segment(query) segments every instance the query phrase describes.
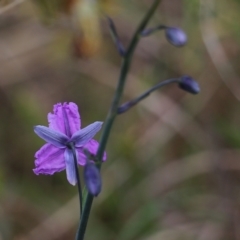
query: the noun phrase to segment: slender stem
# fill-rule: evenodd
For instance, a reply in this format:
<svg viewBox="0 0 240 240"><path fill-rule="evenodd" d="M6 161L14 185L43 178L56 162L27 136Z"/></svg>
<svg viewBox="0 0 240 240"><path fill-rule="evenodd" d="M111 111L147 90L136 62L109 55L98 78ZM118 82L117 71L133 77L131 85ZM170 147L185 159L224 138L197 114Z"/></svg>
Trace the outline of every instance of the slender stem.
<svg viewBox="0 0 240 240"><path fill-rule="evenodd" d="M72 151L74 159L75 172L77 180L78 191L79 197L80 213L80 219L81 221L82 211L82 205L83 201L82 192L80 178L78 170L78 166L76 152L75 147L73 143L69 143L71 144L69 145Z"/></svg>
<svg viewBox="0 0 240 240"><path fill-rule="evenodd" d="M127 50L124 58L122 63L120 75L117 88L114 96L112 104L104 125L103 128L103 132L101 136L100 143L97 154L97 159L102 159L106 145L110 132L113 123L117 114L117 111L119 103L121 99L126 80L126 76L127 76L131 61L133 53L136 47L141 35L141 33L145 28L148 23L148 22L155 11L161 0L155 0L135 32Z"/></svg>
<svg viewBox="0 0 240 240"><path fill-rule="evenodd" d="M159 83L154 86L136 98L121 105L118 109L118 114L121 114L127 111L132 107L134 106L141 101L151 94L154 91L166 85L173 83L178 83L179 81L178 77L177 79L169 79Z"/></svg>
<svg viewBox="0 0 240 240"><path fill-rule="evenodd" d="M168 27L164 25L159 25L159 26L143 30L141 33L141 36L144 37L148 36L152 34L157 31L166 29Z"/></svg>
<svg viewBox="0 0 240 240"><path fill-rule="evenodd" d="M144 30L148 22L152 16L161 0L155 0L143 19L137 29L130 43L122 62L121 70L117 87L113 100L111 107L106 119L103 129L97 154L97 158L100 160L102 159L107 142L114 120L117 115L117 111L122 95L125 84L133 53L138 42L142 31ZM88 193L84 206L82 216L79 227L77 235L76 240L83 240L85 233L90 212L93 200L93 196ZM101 168L101 163L98 167Z"/></svg>

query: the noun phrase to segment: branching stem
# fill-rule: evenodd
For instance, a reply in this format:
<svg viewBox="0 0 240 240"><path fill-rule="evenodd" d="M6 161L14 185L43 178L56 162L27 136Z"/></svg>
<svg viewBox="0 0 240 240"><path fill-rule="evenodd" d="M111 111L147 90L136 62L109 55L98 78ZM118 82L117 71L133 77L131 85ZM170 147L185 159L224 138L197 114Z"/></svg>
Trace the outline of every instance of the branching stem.
<svg viewBox="0 0 240 240"><path fill-rule="evenodd" d="M113 123L117 115L119 105L123 92L126 80L127 75L129 70L133 54L136 47L141 37L141 33L146 27L149 21L156 10L161 0L155 0L146 14L135 32L123 58L118 84L113 99L111 107L106 119L103 129L97 154L97 159L101 160L102 159L110 133ZM84 204L81 220L76 237L76 240L83 240L85 233L92 204L93 200L93 196L89 193L87 193L86 201L85 199ZM99 164L99 169L101 168L101 164Z"/></svg>
<svg viewBox="0 0 240 240"><path fill-rule="evenodd" d="M134 106L141 101L151 94L151 93L160 88L166 85L173 83L178 83L179 81L179 79L177 78L175 79L169 79L161 82L157 84L142 94L136 98L130 101L123 104L119 107L118 108L118 114L121 114L127 111L132 107Z"/></svg>

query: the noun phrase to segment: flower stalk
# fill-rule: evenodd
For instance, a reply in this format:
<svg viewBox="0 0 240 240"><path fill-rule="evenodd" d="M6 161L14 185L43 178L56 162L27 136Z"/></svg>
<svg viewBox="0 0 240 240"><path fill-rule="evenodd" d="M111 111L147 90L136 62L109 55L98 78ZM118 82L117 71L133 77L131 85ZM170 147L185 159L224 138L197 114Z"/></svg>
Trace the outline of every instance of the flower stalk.
<svg viewBox="0 0 240 240"><path fill-rule="evenodd" d="M118 114L121 114L127 111L134 106L147 97L153 92L162 87L173 83L177 83L180 89L181 88L183 90L193 94L197 94L200 92L200 88L198 84L194 79L189 76L186 75L179 78L176 78L165 80L157 84L139 96L134 99L123 104L119 107L118 108Z"/></svg>
<svg viewBox="0 0 240 240"><path fill-rule="evenodd" d="M99 147L97 153L97 158L101 161L103 157L104 152L110 133L113 123L117 115L118 111L119 104L122 96L126 80L127 75L129 70L133 54L136 47L141 37L141 32L144 30L152 16L156 10L161 0L155 0L148 11L135 32L123 58L120 75L119 78L117 88L114 95L111 107L106 119L103 129L102 135L101 135ZM76 237L76 240L83 240L85 233L92 204L94 196L87 192L86 202L85 200L83 208L82 216ZM97 167L101 168L101 162Z"/></svg>
<svg viewBox="0 0 240 240"><path fill-rule="evenodd" d="M179 83L179 79L178 78L174 79L169 79L159 83L154 86L136 98L123 104L119 107L118 108L118 114L121 114L127 111L132 107L134 106L141 101L147 97L153 92L158 89L166 85L168 85L172 83Z"/></svg>
<svg viewBox="0 0 240 240"><path fill-rule="evenodd" d="M164 30L168 27L164 25L159 25L159 26L151 28L146 29L141 32L141 36L144 37L146 37L156 32L156 31L163 30Z"/></svg>

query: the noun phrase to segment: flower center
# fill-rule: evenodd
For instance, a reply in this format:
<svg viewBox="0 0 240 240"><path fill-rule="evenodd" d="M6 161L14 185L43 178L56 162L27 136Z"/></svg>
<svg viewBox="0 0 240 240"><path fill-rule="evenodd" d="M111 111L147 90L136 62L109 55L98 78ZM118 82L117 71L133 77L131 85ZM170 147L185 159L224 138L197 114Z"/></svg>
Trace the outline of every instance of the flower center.
<svg viewBox="0 0 240 240"><path fill-rule="evenodd" d="M69 149L72 149L73 146L75 146L75 142L71 140L70 140L66 143L66 147Z"/></svg>

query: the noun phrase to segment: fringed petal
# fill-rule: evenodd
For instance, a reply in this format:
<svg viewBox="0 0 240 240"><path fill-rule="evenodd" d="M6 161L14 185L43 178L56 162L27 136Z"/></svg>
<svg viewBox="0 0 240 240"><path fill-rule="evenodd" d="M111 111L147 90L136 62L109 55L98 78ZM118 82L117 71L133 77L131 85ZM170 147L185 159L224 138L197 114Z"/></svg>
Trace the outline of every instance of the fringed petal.
<svg viewBox="0 0 240 240"><path fill-rule="evenodd" d="M83 152L83 148L76 148L76 149L78 156L78 164L82 166L84 166L85 165L87 161L87 157L86 156Z"/></svg>
<svg viewBox="0 0 240 240"><path fill-rule="evenodd" d="M81 126L81 121L80 116L78 111L78 107L75 103L69 102L71 103L62 103L64 104L59 103L55 105L54 106L53 113L49 113L48 116L49 127L53 129L64 133L70 137L73 133L79 130ZM66 127L68 127L69 125L70 135L68 135ZM67 125L66 123L67 120Z"/></svg>
<svg viewBox="0 0 240 240"><path fill-rule="evenodd" d="M51 144L48 143L44 145L36 152L35 157L36 158L35 163L35 167L37 168L33 169L33 170L36 175L43 174L51 175L57 172L63 171L65 169L64 150L64 149L57 148Z"/></svg>
<svg viewBox="0 0 240 240"><path fill-rule="evenodd" d="M84 149L87 149L89 152L91 154L95 156L96 156L99 145L99 143L95 140L93 139L91 140L86 144L82 147L78 148L76 148L76 150L78 154L78 164L82 166L84 166L87 162L87 158L85 154L84 153ZM106 161L107 157L107 155L105 151L103 157L103 159L101 160Z"/></svg>
<svg viewBox="0 0 240 240"><path fill-rule="evenodd" d="M93 139L91 140L86 144L83 146L83 150L85 147L92 155L96 155L97 153L97 149L98 151L99 143L95 140ZM107 157L107 155L105 151L103 157L103 159L101 160L106 161Z"/></svg>

